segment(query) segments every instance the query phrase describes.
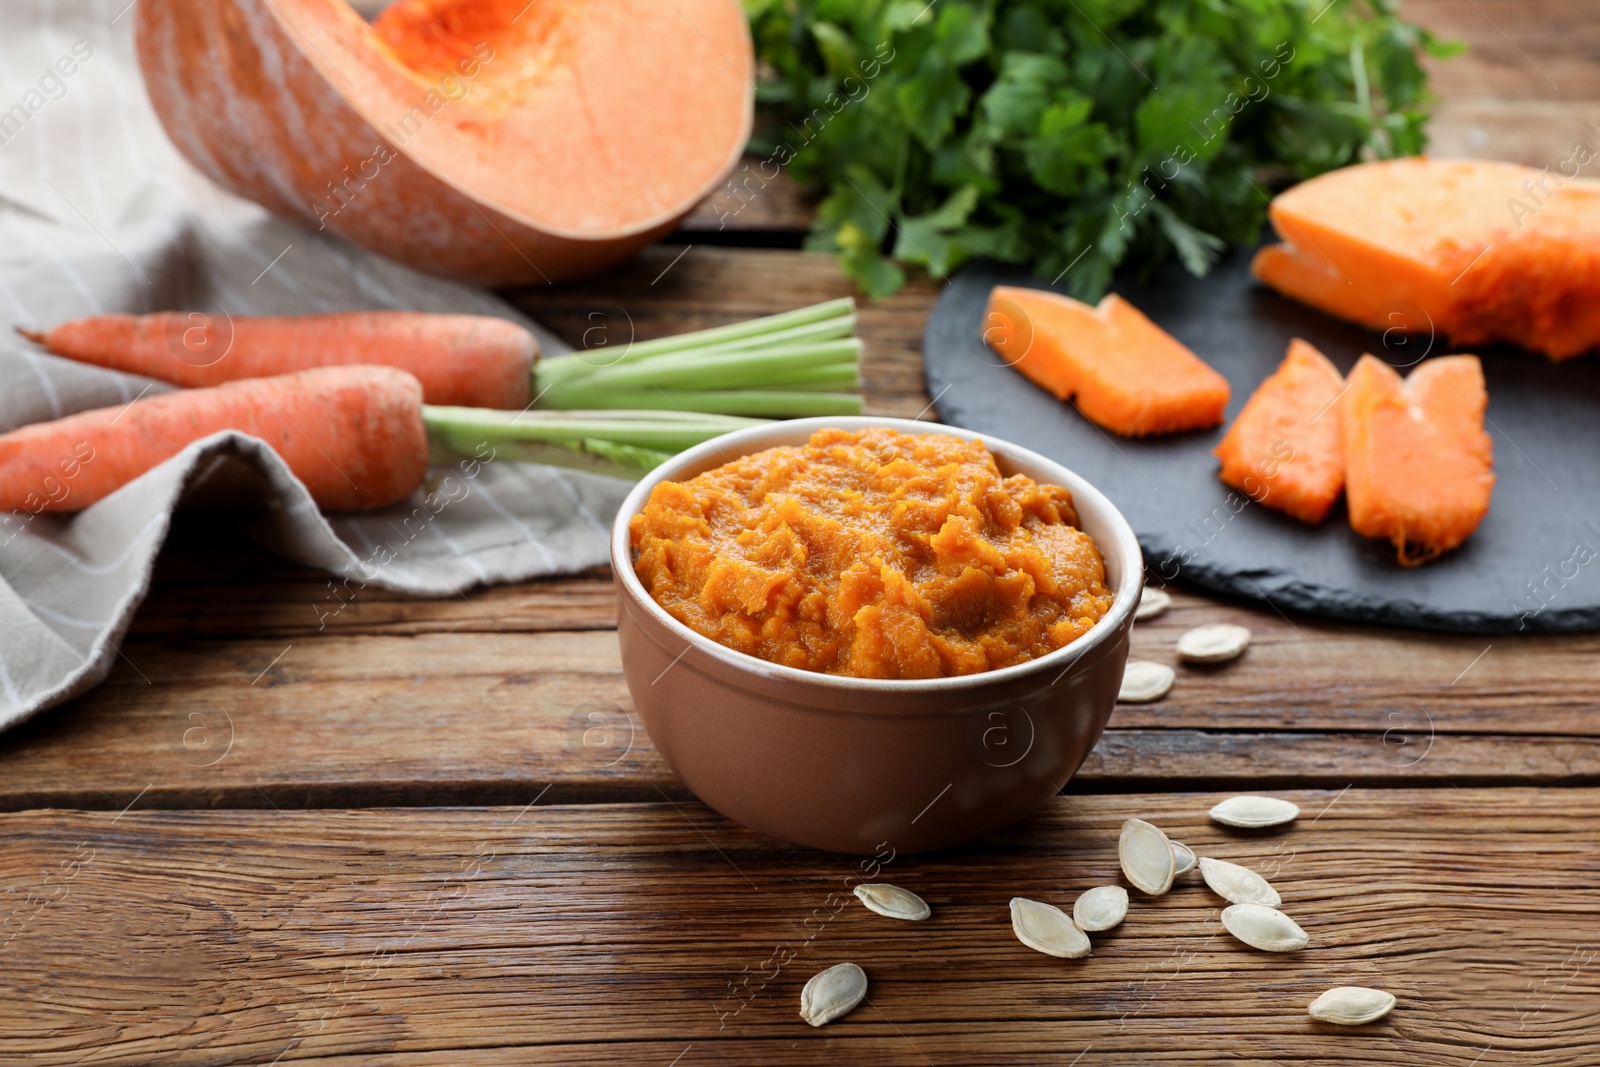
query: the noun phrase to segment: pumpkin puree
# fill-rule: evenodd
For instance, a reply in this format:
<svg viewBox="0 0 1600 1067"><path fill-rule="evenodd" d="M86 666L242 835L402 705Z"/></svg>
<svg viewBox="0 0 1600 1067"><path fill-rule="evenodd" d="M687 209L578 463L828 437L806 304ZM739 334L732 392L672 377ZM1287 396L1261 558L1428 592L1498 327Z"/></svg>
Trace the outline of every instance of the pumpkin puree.
<svg viewBox="0 0 1600 1067"><path fill-rule="evenodd" d="M974 674L1023 662L1064 646L1089 630L1112 605L1102 557L1092 538L1080 530L1069 490L1018 475L1003 477L984 444L938 434L908 434L878 429L817 431L806 445L780 447L745 456L682 483L660 483L630 525L637 576L656 601L682 623L727 647L788 667L863 678L906 679Z"/></svg>

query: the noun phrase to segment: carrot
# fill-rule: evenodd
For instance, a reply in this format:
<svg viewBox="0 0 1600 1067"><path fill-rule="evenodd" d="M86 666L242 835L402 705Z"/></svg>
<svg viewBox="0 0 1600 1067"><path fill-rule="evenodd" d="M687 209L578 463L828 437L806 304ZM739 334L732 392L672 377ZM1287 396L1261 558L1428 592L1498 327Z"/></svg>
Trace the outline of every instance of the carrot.
<svg viewBox="0 0 1600 1067"><path fill-rule="evenodd" d="M1423 362L1404 382L1389 365L1365 354L1350 373L1341 412L1347 498L1351 527L1362 535L1392 540L1402 566L1415 566L1465 542L1488 511L1494 480L1491 439L1483 427L1487 396L1479 359L1471 354L1442 357Z"/></svg>
<svg viewBox="0 0 1600 1067"><path fill-rule="evenodd" d="M419 382L407 373L383 366L325 368L143 398L124 406L91 410L50 422L30 425L0 436L0 513L81 510L108 496L196 441L223 430L236 430L267 442L307 487L319 506L332 510L376 508L404 499L422 483L429 457Z"/></svg>
<svg viewBox="0 0 1600 1067"><path fill-rule="evenodd" d="M387 365L409 372L420 381L429 404L518 409L528 406L532 368L538 356L538 343L531 333L513 322L486 316L432 314L404 311L364 311L297 317L215 317L195 312L164 312L140 316L109 314L69 322L44 333L18 331L59 356L188 387L205 387L242 379L274 376L323 366L361 364Z"/></svg>
<svg viewBox="0 0 1600 1067"><path fill-rule="evenodd" d="M1000 286L990 294L984 340L1021 373L1062 400L1074 398L1081 413L1100 426L1128 437L1211 427L1220 423L1230 394L1227 380L1115 293L1106 296L1096 308L1048 291Z"/></svg>
<svg viewBox="0 0 1600 1067"><path fill-rule="evenodd" d="M1264 505L1280 510L1313 525L1324 519L1342 491L1344 479L1343 444L1340 431L1339 399L1345 379L1320 351L1299 338L1293 339L1279 368L1255 390L1214 452L1221 462L1219 477Z"/></svg>
<svg viewBox="0 0 1600 1067"><path fill-rule="evenodd" d="M1334 171L1291 188L1274 199L1269 213L1283 244L1262 248L1251 265L1254 276L1286 295L1369 327L1441 333L1463 347L1501 339L1562 360L1600 344L1600 182L1495 161L1406 159L1361 164Z"/></svg>

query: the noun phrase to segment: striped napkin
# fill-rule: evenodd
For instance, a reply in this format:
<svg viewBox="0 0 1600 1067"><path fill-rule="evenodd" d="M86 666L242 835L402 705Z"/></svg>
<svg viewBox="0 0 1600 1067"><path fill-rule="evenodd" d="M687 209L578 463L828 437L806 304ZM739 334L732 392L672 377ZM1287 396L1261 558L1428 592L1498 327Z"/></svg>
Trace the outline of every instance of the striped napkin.
<svg viewBox="0 0 1600 1067"><path fill-rule="evenodd" d="M427 277L278 219L213 186L176 155L148 104L133 55L130 0L8 0L0 5L0 432L87 409L124 404L167 386L50 357L14 335L12 326L40 329L97 312L195 309L216 315L306 314L334 310L392 308L518 316L488 294ZM229 432L204 440L97 505L72 517L20 512L0 517L0 730L98 684L117 660L116 646L148 587L151 569L178 504L221 482L256 494L263 506L241 518L241 531L290 559L328 570L355 589L368 585L429 596L451 596L468 587L586 568L606 560L607 529L627 486L614 480L527 464L467 462L437 468L413 499L382 512L324 517L275 454L252 439ZM548 354L568 350L550 334L518 318L537 332Z"/></svg>

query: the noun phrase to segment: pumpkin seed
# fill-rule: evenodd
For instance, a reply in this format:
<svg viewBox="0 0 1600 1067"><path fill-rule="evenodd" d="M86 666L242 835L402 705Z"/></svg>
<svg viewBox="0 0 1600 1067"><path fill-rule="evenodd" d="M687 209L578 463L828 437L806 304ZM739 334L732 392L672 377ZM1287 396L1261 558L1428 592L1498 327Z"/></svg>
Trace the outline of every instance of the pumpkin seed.
<svg viewBox="0 0 1600 1067"><path fill-rule="evenodd" d="M1308 1011L1311 1016L1321 1021L1345 1025L1361 1025L1375 1021L1387 1015L1396 1003L1396 998L1386 991L1364 987L1336 987L1323 993L1309 1005Z"/></svg>
<svg viewBox="0 0 1600 1067"><path fill-rule="evenodd" d="M1072 918L1077 927L1084 931L1103 931L1113 928L1123 921L1128 911L1129 901L1127 891L1120 886L1107 885L1091 888L1080 895L1074 903Z"/></svg>
<svg viewBox="0 0 1600 1067"><path fill-rule="evenodd" d="M1020 897L1014 897L1010 902L1013 929L1018 940L1028 947L1045 954L1063 958L1078 958L1089 954L1091 947L1088 937L1065 913L1051 905Z"/></svg>
<svg viewBox="0 0 1600 1067"><path fill-rule="evenodd" d="M917 894L894 885L885 883L865 883L856 886L853 892L868 909L880 915L893 918L916 921L925 920L930 916L931 910L924 900Z"/></svg>
<svg viewBox="0 0 1600 1067"><path fill-rule="evenodd" d="M1208 624L1188 631L1181 636L1177 644L1177 653L1180 659L1192 663L1219 663L1231 660L1242 654L1250 643L1251 633L1246 627L1230 624Z"/></svg>
<svg viewBox="0 0 1600 1067"><path fill-rule="evenodd" d="M1134 614L1135 620L1142 620L1156 617L1170 608L1172 602L1170 595L1163 590L1149 587L1145 587L1142 592L1141 597Z"/></svg>
<svg viewBox="0 0 1600 1067"><path fill-rule="evenodd" d="M1309 944L1309 936L1286 914L1268 906L1251 903L1235 903L1224 909L1221 915L1222 924L1232 935L1245 944L1264 951L1277 952L1297 951Z"/></svg>
<svg viewBox="0 0 1600 1067"><path fill-rule="evenodd" d="M1121 703L1146 703L1158 700L1169 692L1175 680L1175 672L1170 666L1142 660L1128 660L1117 699Z"/></svg>
<svg viewBox="0 0 1600 1067"><path fill-rule="evenodd" d="M1169 841L1174 857L1175 866L1174 877L1180 876L1195 869L1198 861L1195 853L1184 844L1174 841Z"/></svg>
<svg viewBox="0 0 1600 1067"><path fill-rule="evenodd" d="M849 1012L864 999L867 989L867 979L863 970L853 963L845 962L830 967L816 974L807 982L802 991L800 1016L813 1027L820 1027Z"/></svg>
<svg viewBox="0 0 1600 1067"><path fill-rule="evenodd" d="M1274 826L1293 821L1300 813L1298 806L1288 801L1276 798L1260 796L1236 796L1222 802L1210 809L1209 815L1214 820L1225 825L1242 828L1260 828Z"/></svg>
<svg viewBox="0 0 1600 1067"><path fill-rule="evenodd" d="M1119 859L1126 877L1137 888L1150 895L1162 895L1171 888L1176 869L1176 863L1169 839L1160 829L1145 821L1137 819L1128 819L1123 825L1119 840Z"/></svg>
<svg viewBox="0 0 1600 1067"><path fill-rule="evenodd" d="M1275 908L1281 904L1281 896L1264 877L1250 869L1230 862L1205 857L1198 860L1203 879L1213 891L1234 904L1260 904Z"/></svg>

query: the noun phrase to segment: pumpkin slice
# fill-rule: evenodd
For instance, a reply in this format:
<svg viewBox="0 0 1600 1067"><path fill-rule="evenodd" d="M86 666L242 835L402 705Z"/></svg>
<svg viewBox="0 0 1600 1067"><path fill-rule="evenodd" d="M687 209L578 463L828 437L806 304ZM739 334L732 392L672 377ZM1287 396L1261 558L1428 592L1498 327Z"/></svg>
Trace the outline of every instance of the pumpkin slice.
<svg viewBox="0 0 1600 1067"><path fill-rule="evenodd" d="M1212 427L1220 423L1230 394L1227 381L1180 342L1154 324L1133 305L1111 293L1095 307L1045 290L1000 286L990 293L984 341L1021 373L1062 400L1074 399L1079 410L1094 423L1123 436L1140 436Z"/></svg>
<svg viewBox="0 0 1600 1067"><path fill-rule="evenodd" d="M1283 243L1259 250L1251 268L1256 277L1284 294L1338 316L1375 328L1439 332L1461 346L1502 340L1564 359L1600 345L1600 182L1501 162L1412 158L1363 164L1328 173L1289 189L1274 199L1269 213Z"/></svg>
<svg viewBox="0 0 1600 1067"><path fill-rule="evenodd" d="M1492 440L1483 428L1487 396L1480 361L1472 354L1443 357L1424 361L1404 382L1391 366L1365 354L1351 371L1341 405L1347 503L1352 528L1364 536L1389 539L1396 547L1400 564L1413 567L1461 544L1473 533L1488 510L1495 477L1492 464Z"/></svg>
<svg viewBox="0 0 1600 1067"><path fill-rule="evenodd" d="M751 125L754 61L746 21L738 0L400 0L370 26L343 0L138 0L137 50L149 95L171 139L190 163L234 192L419 269L483 285L546 283L598 271L660 236L723 181L742 153Z"/></svg>
<svg viewBox="0 0 1600 1067"><path fill-rule="evenodd" d="M1214 452L1221 462L1219 478L1262 504L1314 525L1324 519L1344 487L1344 463L1338 400L1345 384L1343 376L1322 353L1302 339L1293 339L1279 368L1257 387Z"/></svg>

